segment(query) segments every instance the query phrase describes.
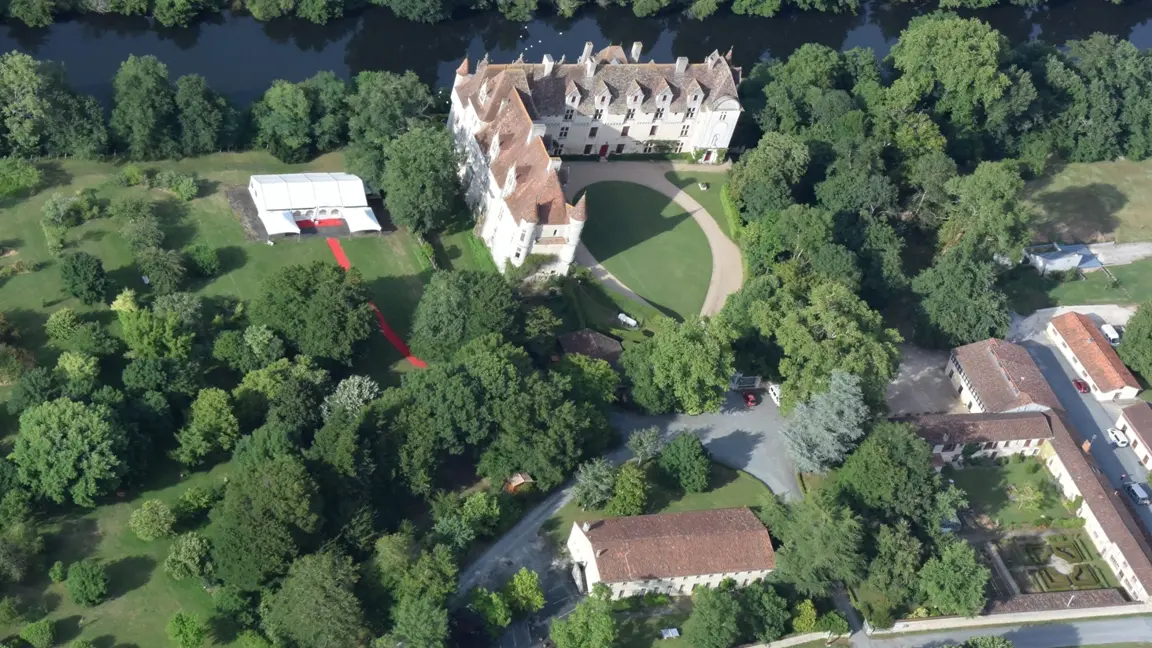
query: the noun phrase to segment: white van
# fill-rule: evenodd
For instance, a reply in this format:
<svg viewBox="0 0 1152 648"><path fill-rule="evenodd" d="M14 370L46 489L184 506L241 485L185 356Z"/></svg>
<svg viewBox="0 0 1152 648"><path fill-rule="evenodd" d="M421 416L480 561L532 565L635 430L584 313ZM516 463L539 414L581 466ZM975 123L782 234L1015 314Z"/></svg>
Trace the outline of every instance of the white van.
<svg viewBox="0 0 1152 648"><path fill-rule="evenodd" d="M1101 331L1112 346L1117 346L1120 342L1120 335L1116 328L1109 324L1103 324L1100 328Z"/></svg>
<svg viewBox="0 0 1152 648"><path fill-rule="evenodd" d="M1128 483L1124 487L1129 496L1139 505L1149 505L1151 500L1145 487L1138 483Z"/></svg>

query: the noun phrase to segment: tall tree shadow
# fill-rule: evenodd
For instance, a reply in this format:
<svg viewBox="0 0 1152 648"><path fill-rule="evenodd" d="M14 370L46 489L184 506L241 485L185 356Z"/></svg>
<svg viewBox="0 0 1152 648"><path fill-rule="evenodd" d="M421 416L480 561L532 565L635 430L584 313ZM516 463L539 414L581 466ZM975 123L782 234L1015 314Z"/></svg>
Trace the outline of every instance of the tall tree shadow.
<svg viewBox="0 0 1152 648"><path fill-rule="evenodd" d="M124 595L146 584L150 580L151 575L157 564L155 560L146 556L128 556L107 565L107 573L109 581L109 598L114 599Z"/></svg>
<svg viewBox="0 0 1152 648"><path fill-rule="evenodd" d="M1041 213L1033 228L1047 240L1073 242L1090 242L1111 238L1119 224L1117 214L1128 202L1127 197L1113 185L1101 183L1093 183L1032 195L1031 200L1041 208Z"/></svg>

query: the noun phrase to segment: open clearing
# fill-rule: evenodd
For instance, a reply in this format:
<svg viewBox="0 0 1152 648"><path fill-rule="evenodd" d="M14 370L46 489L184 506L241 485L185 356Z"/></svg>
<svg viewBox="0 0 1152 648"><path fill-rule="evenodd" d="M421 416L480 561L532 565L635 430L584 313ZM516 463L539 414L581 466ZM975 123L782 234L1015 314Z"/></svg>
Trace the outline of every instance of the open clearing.
<svg viewBox="0 0 1152 648"><path fill-rule="evenodd" d="M1026 189L1030 200L1042 213L1034 231L1045 239L1069 242L1092 242L1100 240L1114 240L1119 243L1152 240L1152 159L1139 162L1122 160L1114 162L1069 163L1055 173L1030 183Z"/></svg>

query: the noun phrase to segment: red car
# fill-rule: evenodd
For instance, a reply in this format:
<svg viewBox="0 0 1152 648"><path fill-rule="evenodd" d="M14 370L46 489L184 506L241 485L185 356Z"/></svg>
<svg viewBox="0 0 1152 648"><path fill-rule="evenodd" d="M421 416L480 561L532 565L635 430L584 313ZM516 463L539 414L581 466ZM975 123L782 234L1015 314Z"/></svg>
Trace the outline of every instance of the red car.
<svg viewBox="0 0 1152 648"><path fill-rule="evenodd" d="M754 407L757 403L757 399L755 394L751 391L747 391L743 393L743 397L746 407Z"/></svg>
<svg viewBox="0 0 1152 648"><path fill-rule="evenodd" d="M1073 385L1080 394L1086 394L1090 392L1089 386L1084 380L1078 379L1073 379L1072 382Z"/></svg>

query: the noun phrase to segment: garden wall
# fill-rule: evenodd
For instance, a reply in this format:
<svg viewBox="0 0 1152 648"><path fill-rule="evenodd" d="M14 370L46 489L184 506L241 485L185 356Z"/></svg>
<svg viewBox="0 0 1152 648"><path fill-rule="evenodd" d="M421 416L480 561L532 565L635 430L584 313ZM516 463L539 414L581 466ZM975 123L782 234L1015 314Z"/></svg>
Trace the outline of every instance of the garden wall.
<svg viewBox="0 0 1152 648"><path fill-rule="evenodd" d="M1066 608L1021 612L992 613L973 618L955 617L939 617L927 619L906 619L897 621L891 629L874 629L866 625L866 630L869 635L881 635L949 629L1030 623L1145 614L1152 614L1152 604L1140 603L1128 603L1098 607L1076 608L1074 598L1072 608ZM1087 592L1067 593L1062 592L1054 594L1067 600L1071 597L1078 597ZM1047 594L1024 596L1052 596ZM1098 592L1115 590L1094 590Z"/></svg>
<svg viewBox="0 0 1152 648"><path fill-rule="evenodd" d="M815 632L798 635L765 644L749 644L743 648L785 648L811 642L828 640L831 636L831 632Z"/></svg>

